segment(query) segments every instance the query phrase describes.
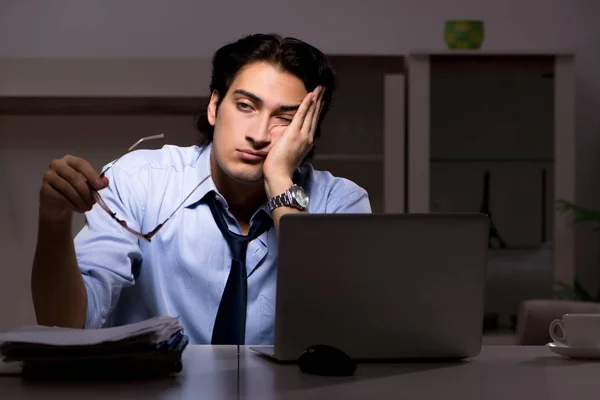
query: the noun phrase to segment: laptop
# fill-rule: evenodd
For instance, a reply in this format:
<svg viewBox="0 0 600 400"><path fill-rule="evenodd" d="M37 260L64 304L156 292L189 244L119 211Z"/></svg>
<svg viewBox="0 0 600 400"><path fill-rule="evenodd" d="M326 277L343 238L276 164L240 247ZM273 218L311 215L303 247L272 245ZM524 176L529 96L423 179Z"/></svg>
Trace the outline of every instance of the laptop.
<svg viewBox="0 0 600 400"><path fill-rule="evenodd" d="M249 346L252 350L280 361L295 361L303 349L316 344L327 344L338 348L356 360L431 359L462 359L476 356L481 351L489 220L485 214L453 214L425 213L421 214L287 214L280 219L274 342L273 346Z"/></svg>

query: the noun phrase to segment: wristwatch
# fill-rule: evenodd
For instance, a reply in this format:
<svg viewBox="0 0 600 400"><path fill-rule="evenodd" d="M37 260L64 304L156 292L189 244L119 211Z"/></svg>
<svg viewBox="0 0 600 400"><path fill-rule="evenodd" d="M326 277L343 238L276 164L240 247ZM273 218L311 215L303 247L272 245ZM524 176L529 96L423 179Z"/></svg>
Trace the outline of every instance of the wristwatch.
<svg viewBox="0 0 600 400"><path fill-rule="evenodd" d="M309 203L309 199L301 186L294 184L292 187L281 194L273 197L268 200L267 205L270 212L271 212L276 208L283 206L290 206L298 209L303 211L307 209Z"/></svg>

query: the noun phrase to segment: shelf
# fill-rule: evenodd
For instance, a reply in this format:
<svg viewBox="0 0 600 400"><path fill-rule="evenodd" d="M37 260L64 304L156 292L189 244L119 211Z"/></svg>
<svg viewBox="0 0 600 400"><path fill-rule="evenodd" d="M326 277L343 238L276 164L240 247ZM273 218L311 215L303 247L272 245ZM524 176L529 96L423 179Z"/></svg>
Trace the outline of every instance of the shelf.
<svg viewBox="0 0 600 400"><path fill-rule="evenodd" d="M549 245L541 245L537 246L509 246L506 248L488 248L489 253L490 252L527 252L542 251L553 250L555 246Z"/></svg>
<svg viewBox="0 0 600 400"><path fill-rule="evenodd" d="M410 56L424 56L447 55L472 55L487 56L491 55L514 56L574 56L576 52L572 49L563 48L547 49L540 50L540 49L488 49L465 50L442 48L432 48L428 49L413 49L407 54Z"/></svg>
<svg viewBox="0 0 600 400"><path fill-rule="evenodd" d="M543 254L552 254L554 251L554 246L541 246L535 247L520 247L498 248L488 249L488 259L491 261L499 261L522 260L526 260L536 256L540 256Z"/></svg>
<svg viewBox="0 0 600 400"><path fill-rule="evenodd" d="M555 161L552 158L544 159L517 159L489 158L431 158L429 162L436 163L551 163Z"/></svg>
<svg viewBox="0 0 600 400"><path fill-rule="evenodd" d="M328 153L322 154L316 153L314 159L316 161L383 161L385 157L381 154L334 154Z"/></svg>

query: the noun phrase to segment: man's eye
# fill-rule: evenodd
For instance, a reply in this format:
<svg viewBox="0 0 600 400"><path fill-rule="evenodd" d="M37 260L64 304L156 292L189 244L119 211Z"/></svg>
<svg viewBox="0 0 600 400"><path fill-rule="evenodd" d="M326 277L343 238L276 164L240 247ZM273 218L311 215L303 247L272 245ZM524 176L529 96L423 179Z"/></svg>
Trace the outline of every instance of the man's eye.
<svg viewBox="0 0 600 400"><path fill-rule="evenodd" d="M242 102L238 103L237 102L237 107L242 110L247 111L252 110L252 107L249 105L245 103L240 103Z"/></svg>
<svg viewBox="0 0 600 400"><path fill-rule="evenodd" d="M286 124L290 124L292 121L293 120L288 118L282 117L278 117L278 121L279 120L284 123Z"/></svg>

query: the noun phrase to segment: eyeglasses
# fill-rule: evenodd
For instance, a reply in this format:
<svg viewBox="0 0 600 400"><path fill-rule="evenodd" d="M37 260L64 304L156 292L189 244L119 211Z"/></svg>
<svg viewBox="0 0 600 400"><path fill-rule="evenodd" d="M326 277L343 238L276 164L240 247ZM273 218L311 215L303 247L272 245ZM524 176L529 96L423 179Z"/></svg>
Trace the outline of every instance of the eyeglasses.
<svg viewBox="0 0 600 400"><path fill-rule="evenodd" d="M111 210L101 196L98 191L92 188L92 193L96 201L102 209L106 211L110 216L113 219L120 225L129 232L140 238L150 242L152 237L156 235L156 234L164 225L179 209L203 182L207 180L211 175L210 174L202 179L198 184L186 197L178 207L161 223L154 229L147 233L139 232L129 227L125 221L117 218L116 213ZM129 147L126 154L133 150L137 146L144 141L156 139L164 138L164 134L160 134L141 138L130 147ZM117 162L123 155L114 161L104 170L100 173L100 177L103 178L108 170L117 163Z"/></svg>

